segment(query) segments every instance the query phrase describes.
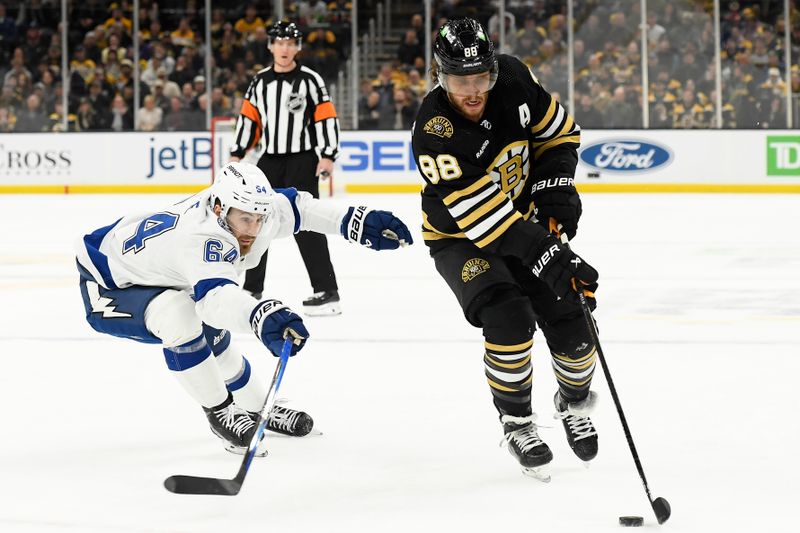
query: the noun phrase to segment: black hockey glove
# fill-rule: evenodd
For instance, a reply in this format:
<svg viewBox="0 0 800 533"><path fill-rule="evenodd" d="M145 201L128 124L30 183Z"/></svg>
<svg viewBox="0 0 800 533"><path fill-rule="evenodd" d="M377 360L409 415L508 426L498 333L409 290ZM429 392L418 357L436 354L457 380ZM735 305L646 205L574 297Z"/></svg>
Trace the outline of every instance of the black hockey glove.
<svg viewBox="0 0 800 533"><path fill-rule="evenodd" d="M562 177L558 178L541 179L532 186L532 198L535 208L535 217L542 226L548 229L548 222L550 218L555 218L570 239L576 235L579 220L582 213L582 206L580 198L575 187L573 178Z"/></svg>
<svg viewBox="0 0 800 533"><path fill-rule="evenodd" d="M532 266L533 274L548 285L559 298L564 298L575 303L579 303L576 283L585 291L592 293L597 289L598 272L561 242L554 235L547 235L540 241L535 257L538 257Z"/></svg>

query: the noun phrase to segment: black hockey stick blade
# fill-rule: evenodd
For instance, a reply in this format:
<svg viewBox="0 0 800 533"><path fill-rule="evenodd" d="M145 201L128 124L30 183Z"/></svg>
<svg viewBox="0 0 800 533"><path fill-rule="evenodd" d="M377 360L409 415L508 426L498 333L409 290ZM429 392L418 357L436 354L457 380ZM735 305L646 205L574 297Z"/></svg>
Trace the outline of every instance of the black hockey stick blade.
<svg viewBox="0 0 800 533"><path fill-rule="evenodd" d="M670 518L671 514L671 506L665 498L661 497L657 497L656 499L651 502L654 512L657 518L658 523L662 524Z"/></svg>
<svg viewBox="0 0 800 533"><path fill-rule="evenodd" d="M183 475L173 475L164 480L164 485L167 490L176 494L213 495L225 495L234 496L239 493L255 454L268 421L268 417L274 404L276 395L279 389L294 340L290 334L291 330L287 328L286 337L275 372L259 416L259 422L236 477L232 479L206 477Z"/></svg>
<svg viewBox="0 0 800 533"><path fill-rule="evenodd" d="M242 486L242 482L237 479L224 479L183 475L174 475L169 477L164 481L164 485L167 490L176 494L213 495L226 495L233 496L238 494Z"/></svg>

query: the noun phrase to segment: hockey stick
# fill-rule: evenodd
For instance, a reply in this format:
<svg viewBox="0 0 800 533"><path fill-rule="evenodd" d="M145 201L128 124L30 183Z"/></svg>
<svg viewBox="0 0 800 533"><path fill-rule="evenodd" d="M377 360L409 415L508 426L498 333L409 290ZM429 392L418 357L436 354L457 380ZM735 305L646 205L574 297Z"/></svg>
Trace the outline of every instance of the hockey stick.
<svg viewBox="0 0 800 533"><path fill-rule="evenodd" d="M635 464L645 490L647 497L656 516L658 523L662 524L668 520L671 514L671 506L665 498L661 497L653 498L637 451L625 416L603 352L600 344L598 332L590 308L583 290L578 290L577 281L575 283L584 319L597 352L605 378L622 425L625 436ZM556 226L555 220L550 218L550 230L559 235L560 225ZM560 240L568 247L569 242L566 234L560 234Z"/></svg>
<svg viewBox="0 0 800 533"><path fill-rule="evenodd" d="M247 451L237 474L233 479L229 479L182 475L174 475L167 478L164 482L165 488L172 493L181 494L212 495L235 495L239 493L264 432L288 361L294 339L289 334L283 345L278 363L262 408L259 414L259 422L255 433L251 440Z"/></svg>

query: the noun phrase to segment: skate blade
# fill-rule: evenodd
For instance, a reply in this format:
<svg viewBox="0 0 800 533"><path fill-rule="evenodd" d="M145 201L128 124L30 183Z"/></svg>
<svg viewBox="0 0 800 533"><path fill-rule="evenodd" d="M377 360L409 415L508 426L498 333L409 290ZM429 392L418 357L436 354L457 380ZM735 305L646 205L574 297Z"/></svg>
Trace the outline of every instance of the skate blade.
<svg viewBox="0 0 800 533"><path fill-rule="evenodd" d="M550 473L548 467L546 465L538 467L521 467L522 473L527 476L538 480L545 483L549 483L551 479Z"/></svg>
<svg viewBox="0 0 800 533"><path fill-rule="evenodd" d="M341 307L338 302L334 303L325 304L318 306L303 306L303 311L305 315L314 317L333 316L342 315Z"/></svg>
<svg viewBox="0 0 800 533"><path fill-rule="evenodd" d="M245 447L241 447L230 445L225 447L226 451L233 454L242 456L246 454L249 448ZM254 456L257 457L264 457L268 455L268 451L262 441L262 443L257 450Z"/></svg>

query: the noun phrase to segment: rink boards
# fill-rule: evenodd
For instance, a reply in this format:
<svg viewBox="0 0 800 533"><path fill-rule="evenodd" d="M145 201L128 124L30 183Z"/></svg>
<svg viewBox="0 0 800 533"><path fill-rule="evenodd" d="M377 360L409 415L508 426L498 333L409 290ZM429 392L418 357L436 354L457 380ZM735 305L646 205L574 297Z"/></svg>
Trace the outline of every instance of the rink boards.
<svg viewBox="0 0 800 533"><path fill-rule="evenodd" d="M606 130L588 131L584 129L576 178L579 188L585 192L800 192L800 134L792 130ZM170 132L90 133L62 133L0 134L0 193L91 193L194 192L210 183L212 161L223 161L231 139L224 137L212 141L208 132ZM341 148L335 174L336 191L356 193L418 192L422 184L411 149L410 131L344 131L341 136ZM516 165L532 159L529 151L500 161L504 172L513 173Z"/></svg>

